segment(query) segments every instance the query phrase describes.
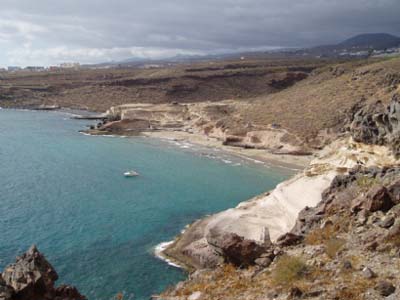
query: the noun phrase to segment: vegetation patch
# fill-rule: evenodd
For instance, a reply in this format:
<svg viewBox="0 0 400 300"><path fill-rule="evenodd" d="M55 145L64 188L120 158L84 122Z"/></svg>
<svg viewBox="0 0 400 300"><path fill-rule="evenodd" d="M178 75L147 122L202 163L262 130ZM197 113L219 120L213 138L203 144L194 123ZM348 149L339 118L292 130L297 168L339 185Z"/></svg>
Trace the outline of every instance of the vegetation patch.
<svg viewBox="0 0 400 300"><path fill-rule="evenodd" d="M285 286L291 285L295 282L299 280L303 279L307 272L308 268L306 263L299 257L284 255L278 259L277 263L272 275L273 277L273 281L277 284Z"/></svg>

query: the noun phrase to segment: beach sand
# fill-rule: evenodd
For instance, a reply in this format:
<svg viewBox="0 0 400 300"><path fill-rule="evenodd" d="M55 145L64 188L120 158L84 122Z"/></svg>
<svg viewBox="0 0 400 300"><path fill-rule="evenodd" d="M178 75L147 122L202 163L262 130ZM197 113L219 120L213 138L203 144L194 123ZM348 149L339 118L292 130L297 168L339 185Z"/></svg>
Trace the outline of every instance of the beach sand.
<svg viewBox="0 0 400 300"><path fill-rule="evenodd" d="M248 149L237 147L223 145L221 141L215 138L212 138L205 135L180 131L152 131L142 133L143 136L155 138L179 141L186 142L207 147L220 149L234 155L244 158L252 159L253 160L263 162L267 164L279 167L289 168L295 170L302 170L309 165L314 156L285 155L273 154L264 149Z"/></svg>

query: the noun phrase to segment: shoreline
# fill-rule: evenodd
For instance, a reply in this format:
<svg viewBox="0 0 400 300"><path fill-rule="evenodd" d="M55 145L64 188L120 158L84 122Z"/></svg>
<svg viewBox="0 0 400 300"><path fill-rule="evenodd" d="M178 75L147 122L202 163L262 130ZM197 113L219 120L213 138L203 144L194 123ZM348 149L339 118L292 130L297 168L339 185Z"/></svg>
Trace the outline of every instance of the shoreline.
<svg viewBox="0 0 400 300"><path fill-rule="evenodd" d="M313 155L304 156L296 155L292 155L274 154L265 149L247 149L240 147L236 147L224 145L217 138L209 137L205 135L197 133L190 133L182 131L147 131L140 134L140 135L145 137L154 138L171 141L184 142L209 148L220 150L243 159L248 160L271 167L275 167L287 169L294 171L303 171L310 163L314 159Z"/></svg>

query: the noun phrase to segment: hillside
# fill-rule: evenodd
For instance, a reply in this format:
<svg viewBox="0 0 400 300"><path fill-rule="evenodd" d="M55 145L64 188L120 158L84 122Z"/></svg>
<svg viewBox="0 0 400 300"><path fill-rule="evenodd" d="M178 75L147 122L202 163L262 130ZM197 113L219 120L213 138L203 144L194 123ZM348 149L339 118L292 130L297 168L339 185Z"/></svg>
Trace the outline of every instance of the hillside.
<svg viewBox="0 0 400 300"><path fill-rule="evenodd" d="M112 106L130 103L167 103L178 102L183 103L205 101L218 101L231 98L238 99L243 99L276 92L305 78L312 70L325 64L324 60L307 60L301 59L267 60L250 60L220 61L185 65L183 64L166 67L142 69L138 68L90 70L47 72L39 73L25 72L0 74L0 107L16 107L35 108L43 104L84 109L103 112Z"/></svg>
<svg viewBox="0 0 400 300"><path fill-rule="evenodd" d="M372 34L363 34L355 36L346 40L342 42L337 45L338 47L347 48L357 48L364 49L369 48L377 50L382 50L388 48L396 47L400 46L400 37L388 34L382 33L374 33Z"/></svg>
<svg viewBox="0 0 400 300"><path fill-rule="evenodd" d="M181 103L181 105L126 105L112 108L109 112L109 122L96 129L102 134L112 133L127 134L158 130L175 131L183 131L215 138L225 145L247 148L264 149L277 154L309 154L336 139L343 130L343 125L350 116L355 106L380 101L387 105L393 94L399 91L400 75L400 58L390 60L368 60L338 64L334 64L316 69L307 78L289 86L281 86L281 90L238 101L234 99L216 102Z"/></svg>

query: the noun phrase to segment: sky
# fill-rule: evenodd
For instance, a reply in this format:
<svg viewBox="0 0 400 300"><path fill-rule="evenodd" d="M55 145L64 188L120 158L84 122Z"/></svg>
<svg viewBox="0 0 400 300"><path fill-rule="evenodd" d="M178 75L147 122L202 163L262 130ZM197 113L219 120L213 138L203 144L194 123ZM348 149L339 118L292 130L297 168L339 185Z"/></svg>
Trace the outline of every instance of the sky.
<svg viewBox="0 0 400 300"><path fill-rule="evenodd" d="M305 47L338 42L357 34L382 32L400 35L400 0L0 0L0 66L55 65L66 62L94 63L123 60L130 58L164 58L179 55L198 55L242 51L254 51L282 47Z"/></svg>

